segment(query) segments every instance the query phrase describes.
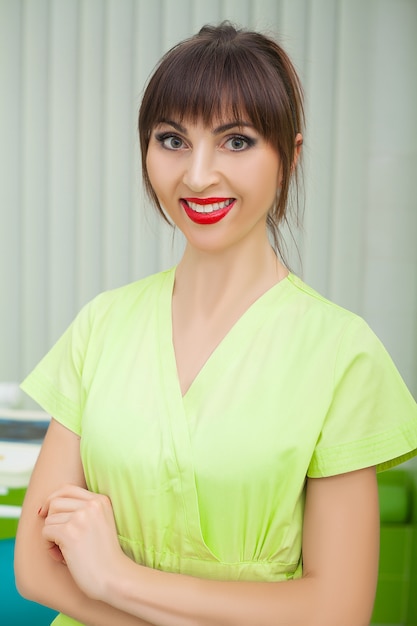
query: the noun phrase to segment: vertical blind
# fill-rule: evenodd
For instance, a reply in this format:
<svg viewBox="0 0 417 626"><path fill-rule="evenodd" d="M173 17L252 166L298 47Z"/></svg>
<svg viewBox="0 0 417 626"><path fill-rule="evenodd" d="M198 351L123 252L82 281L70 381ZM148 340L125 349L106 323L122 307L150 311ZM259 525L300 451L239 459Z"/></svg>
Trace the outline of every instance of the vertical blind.
<svg viewBox="0 0 417 626"><path fill-rule="evenodd" d="M83 304L100 292L165 268L178 261L182 247L181 236L170 231L154 213L142 190L136 124L143 86L161 54L179 40L197 31L203 24L228 20L275 35L293 58L305 86L307 121L304 149L305 219L295 236L302 264L291 241L289 245L294 269L324 295L364 316L386 345L413 392L417 394L417 209L414 188L417 166L417 2L411 0L39 0L0 0L0 381L20 380L53 344Z"/></svg>

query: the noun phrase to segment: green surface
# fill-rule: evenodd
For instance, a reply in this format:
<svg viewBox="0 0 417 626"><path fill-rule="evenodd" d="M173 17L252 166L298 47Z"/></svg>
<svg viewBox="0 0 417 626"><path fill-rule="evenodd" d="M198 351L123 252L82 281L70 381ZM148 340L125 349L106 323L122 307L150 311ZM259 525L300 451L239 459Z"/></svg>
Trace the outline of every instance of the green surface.
<svg viewBox="0 0 417 626"><path fill-rule="evenodd" d="M0 505L12 505L21 506L22 504L26 489L10 489L7 494L0 495ZM0 539L9 538L14 537L16 533L18 521L17 519L0 518Z"/></svg>
<svg viewBox="0 0 417 626"><path fill-rule="evenodd" d="M388 471L378 474L378 488L380 508L380 516L382 524L389 523L406 523L411 521L412 513L412 499L411 495L412 487L412 480L409 472L401 469L397 469L392 471Z"/></svg>
<svg viewBox="0 0 417 626"><path fill-rule="evenodd" d="M407 619L410 584L411 553L413 533L411 526L398 526L381 527L381 545L378 584L375 605L372 622L395 623L405 624Z"/></svg>
<svg viewBox="0 0 417 626"><path fill-rule="evenodd" d="M372 621L372 626L417 626L417 466L402 468L388 471L378 475L378 483L381 517L380 561L377 591Z"/></svg>

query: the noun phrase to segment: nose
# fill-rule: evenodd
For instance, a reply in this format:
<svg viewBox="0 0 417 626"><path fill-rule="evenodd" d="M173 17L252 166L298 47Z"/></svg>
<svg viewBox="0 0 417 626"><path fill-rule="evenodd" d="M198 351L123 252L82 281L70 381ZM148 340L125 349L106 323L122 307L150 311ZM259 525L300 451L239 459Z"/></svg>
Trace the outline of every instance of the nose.
<svg viewBox="0 0 417 626"><path fill-rule="evenodd" d="M211 148L207 146L198 146L192 150L187 160L183 178L183 182L191 191L200 193L211 186L217 183L219 179L219 173L216 167L216 159Z"/></svg>

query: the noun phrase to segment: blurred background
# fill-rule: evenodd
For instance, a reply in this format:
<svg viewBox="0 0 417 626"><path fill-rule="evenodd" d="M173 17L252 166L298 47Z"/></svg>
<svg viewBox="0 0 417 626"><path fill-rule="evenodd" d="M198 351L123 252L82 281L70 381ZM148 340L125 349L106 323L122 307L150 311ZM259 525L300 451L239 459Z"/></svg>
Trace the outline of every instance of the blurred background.
<svg viewBox="0 0 417 626"><path fill-rule="evenodd" d="M414 186L417 178L417 6L416 0L0 0L0 381L20 381L61 334L83 304L100 292L173 265L181 253L182 241L156 217L142 191L137 133L137 113L144 85L160 55L179 40L197 31L204 24L228 20L275 35L292 57L300 73L306 92L307 128L304 147L306 203L303 229L295 234L303 265L290 242L293 268L319 292L365 317L385 344L413 393L417 396L417 202Z"/></svg>

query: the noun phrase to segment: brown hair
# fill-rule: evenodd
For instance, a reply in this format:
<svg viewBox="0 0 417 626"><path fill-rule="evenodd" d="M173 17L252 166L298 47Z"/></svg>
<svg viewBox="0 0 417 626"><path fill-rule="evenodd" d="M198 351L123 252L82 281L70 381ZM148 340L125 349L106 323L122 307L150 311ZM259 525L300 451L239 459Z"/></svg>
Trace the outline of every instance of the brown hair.
<svg viewBox="0 0 417 626"><path fill-rule="evenodd" d="M302 88L297 74L287 54L274 40L262 34L244 29L237 29L227 21L217 26L204 26L196 35L179 43L164 55L146 88L139 113L139 130L144 184L149 196L166 221L168 220L151 185L146 167L146 157L152 128L163 119L176 118L180 121L185 118L191 121L201 120L208 125L213 119L221 119L225 112L231 112L238 121L244 114L263 138L276 148L282 163L282 184L276 204L269 212L267 223L276 250L283 257L279 227L283 221L288 223L288 207L291 181L294 175L297 183L297 168L293 168L296 133L303 132L304 117Z"/></svg>

